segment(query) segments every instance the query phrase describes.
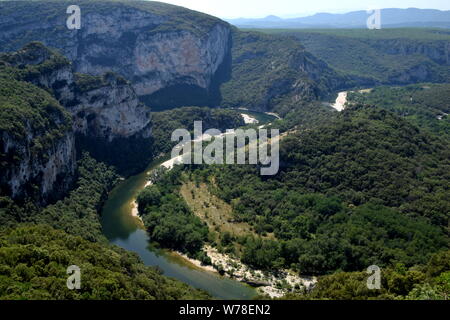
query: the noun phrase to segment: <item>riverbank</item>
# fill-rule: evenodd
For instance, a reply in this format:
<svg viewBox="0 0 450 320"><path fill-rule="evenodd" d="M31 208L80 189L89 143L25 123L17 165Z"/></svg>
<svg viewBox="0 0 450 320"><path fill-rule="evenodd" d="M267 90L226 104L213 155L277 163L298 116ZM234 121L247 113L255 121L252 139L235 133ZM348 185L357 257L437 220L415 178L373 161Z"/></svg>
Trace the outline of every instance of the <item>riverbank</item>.
<svg viewBox="0 0 450 320"><path fill-rule="evenodd" d="M139 220L142 224L143 225L144 223L142 219L139 214L137 201L136 200L132 202L132 206L131 215L135 218Z"/></svg>
<svg viewBox="0 0 450 320"><path fill-rule="evenodd" d="M237 258L218 252L216 249L208 245L203 250L212 262L212 265L203 265L201 261L193 259L180 252L174 251L167 251L171 255L177 255L178 258L182 259L188 264L203 271L214 273L258 288L258 293L273 298L278 298L283 296L287 293L304 288L308 289L312 287L316 280L311 277L302 277L288 270L280 270L276 272L270 272L254 269L244 264ZM181 155L159 164L158 167L162 167L169 170L181 159ZM133 205L132 215L140 219L136 200L134 200ZM152 181L147 181L144 187L151 185ZM279 139L286 135L285 133L277 139ZM147 176L150 176L150 172L147 172ZM199 139L203 140L204 136Z"/></svg>
<svg viewBox="0 0 450 320"><path fill-rule="evenodd" d="M242 118L243 117L245 124L258 124L259 122L256 118L252 117L251 116L247 114L241 113Z"/></svg>
<svg viewBox="0 0 450 320"><path fill-rule="evenodd" d="M334 104L331 104L331 107L335 109L339 112L341 112L345 109L349 92L355 92L353 91L343 91L345 92L340 92L339 91L338 96ZM358 90L359 93L370 93L373 89L371 88L366 89Z"/></svg>
<svg viewBox="0 0 450 320"><path fill-rule="evenodd" d="M211 260L216 262L216 266L205 266L199 261L190 258L186 255L172 251L155 248L148 245L150 240L138 211L137 196L144 188L152 184L151 179L157 172L153 170L169 170L181 160L181 156L172 158L167 155L153 161L144 172L129 178L121 182L110 195L102 211L102 224L103 232L111 243L127 250L137 253L146 265L157 266L168 276L209 292L214 298L232 300L247 300L255 298L258 293L271 297L279 297L284 293L278 289L276 281L271 281L269 275L261 274L259 278L253 275L259 274L257 270L251 270L239 262L210 248L206 249ZM263 125L267 121L260 121L260 118L269 119L269 115L260 112L257 116L249 112L251 117L258 120ZM230 269L237 264L239 265L239 270ZM208 137L204 135L196 140L204 140ZM289 275L287 281L294 284ZM273 120L276 116L271 116L269 122ZM261 283L265 277L267 278L267 282ZM257 291L254 286L261 286Z"/></svg>
<svg viewBox="0 0 450 320"><path fill-rule="evenodd" d="M286 294L294 290L311 289L317 281L316 277L300 276L288 270L280 270L276 272L270 272L254 269L244 264L238 259L219 252L213 247L206 245L203 249L205 253L211 260L212 265L204 265L198 260L193 259L180 252L174 252L174 253L194 266L208 272L213 272L237 281L256 287L259 294L272 298L281 298Z"/></svg>

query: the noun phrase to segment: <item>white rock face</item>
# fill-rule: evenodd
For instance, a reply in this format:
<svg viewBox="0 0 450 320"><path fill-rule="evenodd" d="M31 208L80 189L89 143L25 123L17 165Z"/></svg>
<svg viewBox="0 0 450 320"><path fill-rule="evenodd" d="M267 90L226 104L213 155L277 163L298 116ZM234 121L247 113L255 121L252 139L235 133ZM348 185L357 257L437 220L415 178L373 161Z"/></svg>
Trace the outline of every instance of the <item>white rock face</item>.
<svg viewBox="0 0 450 320"><path fill-rule="evenodd" d="M56 194L63 194L68 188L73 180L76 164L75 134L81 134L93 139L98 138L113 143L115 138L149 138L151 133L150 116L150 109L139 102L138 98L132 86L124 79L114 74L108 74L101 77L93 78L93 85L83 90L77 83L70 63L43 46L39 44L34 44L12 55L11 66L25 69L31 65L42 72L34 72L27 78L30 86L35 85L52 93L59 101L72 115L72 129L67 122L68 127L61 137L53 140L50 145L36 152L33 141L38 136L48 132L33 132L31 120L26 123L26 137L20 139L11 135L6 131L0 132L0 153L4 155L11 155L8 168L1 168L0 186L6 187L13 198L19 197L23 195L30 195L30 187L35 186L39 188L38 192L32 191L34 197L38 193L43 203ZM71 118L54 118L54 123L61 123ZM41 66L52 65L42 71ZM54 117L58 115L48 115Z"/></svg>
<svg viewBox="0 0 450 320"><path fill-rule="evenodd" d="M340 92L334 104L331 105L333 108L340 112L344 110L345 109L345 105L347 101L347 97L348 93L346 91L344 92Z"/></svg>
<svg viewBox="0 0 450 320"><path fill-rule="evenodd" d="M81 30L69 30L66 25L66 21L69 16L66 12L68 2L35 2L13 3L8 1L0 2L0 51L16 51L31 41L39 41L52 48L56 48L71 61L76 72L93 75L101 75L111 70L129 80L139 97L147 97L169 87L176 91L177 86L192 86L204 93L206 99L210 99L208 95L214 89L211 85L220 67L231 50L231 28L229 24L219 19L183 8L152 1L131 1L127 2L101 1L83 1L79 3L81 11ZM164 91L163 102L158 96L157 103L172 103ZM196 99L187 95L185 99L187 104L196 102L188 99Z"/></svg>
<svg viewBox="0 0 450 320"><path fill-rule="evenodd" d="M77 72L98 75L111 70L118 73L131 80L138 96L149 95L175 82L184 84L195 85L205 89L209 87L212 77L223 61L229 47L229 40L230 30L224 23L218 23L201 36L185 30L157 32L143 32L143 30L149 30L171 18L131 9L121 9L110 11L108 17L97 12L87 14L85 20L85 28L81 29L74 42L74 46L68 50L63 50L74 63ZM94 38L98 41L88 41Z"/></svg>
<svg viewBox="0 0 450 320"><path fill-rule="evenodd" d="M42 154L38 157L31 152L32 141L35 137L30 131L25 140L17 140L4 132L1 137L3 148L2 152L6 154L15 149L19 151L21 155L21 160L15 165L11 165L1 178L2 182L9 185L12 197L16 197L24 193L24 188L28 186L32 183L39 187L39 193L43 199L48 198L52 192L61 193L65 191L70 185L72 181L76 167L75 143L75 139L72 132L67 132L64 137L54 144Z"/></svg>
<svg viewBox="0 0 450 320"><path fill-rule="evenodd" d="M76 105L67 108L74 116L74 132L93 137L104 138L110 142L117 138L127 138L138 135L143 138L149 138L151 134L150 113L150 109L139 102L138 98L133 88L127 84L121 84L116 78L111 78L106 85L75 96Z"/></svg>
<svg viewBox="0 0 450 320"><path fill-rule="evenodd" d="M48 12L42 9L48 5L40 3L35 15L27 15L27 19L23 19L24 13L16 12L2 16L2 7L8 8L8 3L0 3L0 50L17 50L29 41L40 41L50 47L59 49L72 62L76 72L94 75L101 75L109 71L117 73L131 81L138 96L150 95L159 90L175 84L194 85L204 89L208 89L215 74L231 47L230 38L231 30L229 25L221 20L185 9L150 2L140 5L115 3L93 4L88 2L81 5L81 30L67 30L66 25L66 4L57 2L49 4ZM34 3L28 3L24 10L33 12Z"/></svg>
<svg viewBox="0 0 450 320"><path fill-rule="evenodd" d="M80 90L76 82L72 66L67 60L67 64L61 63L49 71L41 74L30 81L40 87L52 90L55 96L64 107L72 113L74 122L74 132L90 137L103 138L110 142L116 138L128 138L132 136L138 136L144 138L150 137L150 123L151 117L149 108L140 103L134 89L125 79L110 73L97 79L97 83L92 89ZM21 61L25 64L40 65L47 62L52 55L46 47L38 47L32 53L46 58L34 61Z"/></svg>
<svg viewBox="0 0 450 320"><path fill-rule="evenodd" d="M134 85L138 95L149 95L171 84L175 81L185 84L194 85L204 89L208 88L215 73L224 59L228 47L229 29L221 25L216 25L207 36L200 38L189 32L180 32L162 33L154 35L139 35L133 53L132 61L133 69L133 74L143 78Z"/></svg>

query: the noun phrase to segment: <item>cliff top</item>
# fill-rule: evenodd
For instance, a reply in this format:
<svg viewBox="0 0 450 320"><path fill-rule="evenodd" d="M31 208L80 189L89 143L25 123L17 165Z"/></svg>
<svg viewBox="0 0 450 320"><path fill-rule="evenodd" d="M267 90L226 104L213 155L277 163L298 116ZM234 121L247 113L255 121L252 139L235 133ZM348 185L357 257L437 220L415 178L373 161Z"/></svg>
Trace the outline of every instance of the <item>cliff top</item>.
<svg viewBox="0 0 450 320"><path fill-rule="evenodd" d="M9 30L13 29L19 25L23 25L27 23L53 23L57 21L61 28L65 28L65 24L59 23L67 19L66 8L70 5L77 5L81 7L82 15L88 15L94 13L104 14L116 10L127 10L134 9L151 14L155 16L155 24L153 29L145 30L149 32L180 31L189 31L201 35L207 32L217 24L229 25L228 23L209 15L182 7L154 1L122 0L48 0L41 1L31 0L23 0L19 1L0 1L0 30Z"/></svg>

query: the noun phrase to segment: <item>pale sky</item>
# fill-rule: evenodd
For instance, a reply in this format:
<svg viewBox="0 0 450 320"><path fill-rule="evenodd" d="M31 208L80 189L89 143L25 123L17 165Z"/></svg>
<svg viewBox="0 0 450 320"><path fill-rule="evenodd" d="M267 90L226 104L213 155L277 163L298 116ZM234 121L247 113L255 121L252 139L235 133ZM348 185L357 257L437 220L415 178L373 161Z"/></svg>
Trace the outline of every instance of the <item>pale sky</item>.
<svg viewBox="0 0 450 320"><path fill-rule="evenodd" d="M370 8L410 8L410 7L431 9L450 10L450 0L317 0L313 1L309 0L210 0L160 0L163 2L179 5L191 9L207 13L222 18L235 18L244 17L248 18L263 17L270 15L276 15L282 17L295 17L307 15L319 12L327 12L340 13L358 10L366 10Z"/></svg>

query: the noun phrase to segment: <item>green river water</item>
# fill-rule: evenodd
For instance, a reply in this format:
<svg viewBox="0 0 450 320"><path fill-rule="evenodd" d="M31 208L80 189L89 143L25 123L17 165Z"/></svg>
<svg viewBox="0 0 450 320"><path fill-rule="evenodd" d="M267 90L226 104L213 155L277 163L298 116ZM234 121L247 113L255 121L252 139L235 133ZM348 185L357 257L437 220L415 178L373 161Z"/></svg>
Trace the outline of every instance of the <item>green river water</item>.
<svg viewBox="0 0 450 320"><path fill-rule="evenodd" d="M147 170L120 183L111 193L103 209L102 216L102 225L104 233L111 243L130 251L137 253L146 265L157 266L164 272L164 275L175 278L196 288L202 289L210 293L214 298L223 299L228 299L247 300L256 296L256 290L240 282L207 271L201 270L189 264L182 258L171 255L167 252L149 247L149 238L140 221L131 215L133 202L140 190L143 189L147 181L147 172L159 164L153 164Z"/></svg>
<svg viewBox="0 0 450 320"><path fill-rule="evenodd" d="M190 264L182 258L159 249L152 248L149 244L149 238L141 223L137 218L132 216L133 201L135 200L139 192L144 188L148 178L148 172L153 169L159 166L163 161L151 163L145 171L138 175L129 178L123 181L111 192L102 212L102 222L103 232L111 243L130 251L137 253L146 265L157 266L164 272L164 275L175 278L196 288L202 289L208 292L214 297L220 299L226 299L245 300L252 299L257 293L255 289L242 283L219 275L215 273L202 270ZM251 112L251 116L259 120L260 124L268 123L276 118L260 112Z"/></svg>

